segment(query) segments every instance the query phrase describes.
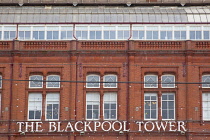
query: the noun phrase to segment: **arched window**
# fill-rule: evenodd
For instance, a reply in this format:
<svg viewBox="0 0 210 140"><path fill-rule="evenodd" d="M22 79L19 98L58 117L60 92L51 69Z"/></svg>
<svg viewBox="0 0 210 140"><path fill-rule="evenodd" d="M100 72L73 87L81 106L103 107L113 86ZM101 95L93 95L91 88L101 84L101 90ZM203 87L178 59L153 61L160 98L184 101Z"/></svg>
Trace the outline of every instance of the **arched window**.
<svg viewBox="0 0 210 140"><path fill-rule="evenodd" d="M42 88L43 86L43 76L39 75L33 75L29 77L29 81L30 79L29 84L29 88Z"/></svg>
<svg viewBox="0 0 210 140"><path fill-rule="evenodd" d="M203 75L202 78L202 88L210 88L210 75Z"/></svg>
<svg viewBox="0 0 210 140"><path fill-rule="evenodd" d="M58 75L48 75L47 78L46 87L49 88L60 88L60 76Z"/></svg>
<svg viewBox="0 0 210 140"><path fill-rule="evenodd" d="M161 80L161 87L164 88L175 88L175 76L174 75L166 74L167 75L162 75Z"/></svg>
<svg viewBox="0 0 210 140"><path fill-rule="evenodd" d="M149 75L145 75L144 80L144 88L158 88L158 76L156 75L151 75L153 74Z"/></svg>
<svg viewBox="0 0 210 140"><path fill-rule="evenodd" d="M88 75L86 78L86 87L89 88L99 88L100 86L100 76L99 75L91 74L92 75Z"/></svg>
<svg viewBox="0 0 210 140"><path fill-rule="evenodd" d="M103 83L104 88L117 88L117 76L115 75L110 75L112 74L108 75L105 75L103 79L104 83L104 85Z"/></svg>

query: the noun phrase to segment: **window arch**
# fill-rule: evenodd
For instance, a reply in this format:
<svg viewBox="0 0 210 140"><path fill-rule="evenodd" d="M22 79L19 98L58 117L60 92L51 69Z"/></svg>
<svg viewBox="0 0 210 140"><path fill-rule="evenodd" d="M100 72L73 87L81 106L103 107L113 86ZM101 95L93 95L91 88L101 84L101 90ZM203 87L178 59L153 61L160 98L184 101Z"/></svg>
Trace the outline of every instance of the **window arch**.
<svg viewBox="0 0 210 140"><path fill-rule="evenodd" d="M153 74L147 74L149 75L145 75L144 78L144 88L158 88L158 76Z"/></svg>
<svg viewBox="0 0 210 140"><path fill-rule="evenodd" d="M162 75L161 78L161 87L164 88L175 88L175 76L171 74L164 74L166 75Z"/></svg>
<svg viewBox="0 0 210 140"><path fill-rule="evenodd" d="M47 78L46 87L49 88L60 88L60 76L58 75L48 75Z"/></svg>
<svg viewBox="0 0 210 140"><path fill-rule="evenodd" d="M29 78L29 88L42 88L43 86L43 76L41 75L31 75Z"/></svg>
<svg viewBox="0 0 210 140"><path fill-rule="evenodd" d="M103 78L103 83L104 81L103 87L106 88L117 88L117 75L111 74L107 75L106 74Z"/></svg>
<svg viewBox="0 0 210 140"><path fill-rule="evenodd" d="M87 76L86 79L86 87L89 88L99 88L100 86L100 76L95 74L91 74Z"/></svg>

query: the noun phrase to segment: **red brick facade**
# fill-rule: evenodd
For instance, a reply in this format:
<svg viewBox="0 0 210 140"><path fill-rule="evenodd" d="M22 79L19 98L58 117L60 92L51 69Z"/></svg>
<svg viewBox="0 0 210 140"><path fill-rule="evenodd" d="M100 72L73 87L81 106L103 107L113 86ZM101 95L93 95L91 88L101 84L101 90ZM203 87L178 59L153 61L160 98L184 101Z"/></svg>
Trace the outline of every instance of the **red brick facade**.
<svg viewBox="0 0 210 140"><path fill-rule="evenodd" d="M2 76L1 102L0 129L0 140L32 140L40 139L45 140L57 139L70 140L91 140L95 139L100 140L106 139L115 140L163 139L161 140L172 139L182 140L189 139L209 139L210 125L209 121L203 121L202 106L202 93L210 91L210 88L201 89L201 82L202 74L206 73L210 73L210 43L207 41L20 41L17 40L13 41L4 41L0 42L0 72ZM104 131L100 130L93 132L88 131L81 135L79 131L71 132L48 132L48 121L45 120L45 113L42 113L41 119L43 132L26 132L24 133L18 132L18 126L17 122L28 122L28 97L29 93L38 92L42 92L42 111L45 110L46 93L51 92L56 92L60 93L60 106L59 121L52 122L62 122L61 129L65 128L69 120L73 123L80 121L86 121L86 92L99 92L101 100L105 92L117 92L117 121L128 121L126 128L130 128L133 131L124 132L121 134L117 131ZM175 118L174 122L180 121L184 121L186 125L185 127L187 131L182 133L178 131L173 132L166 128L166 131L158 131L156 128L150 132L143 130L144 126L142 124L142 131L138 131L137 121L142 121L146 123L144 119L144 93L148 92L156 92L158 97L158 120L154 121L162 121L161 114L161 101L160 103L161 94L165 92L171 92L175 93ZM106 74L116 74L118 78L118 87L105 89L101 84L99 89L86 88L86 76L91 73L99 74L102 82L102 77ZM47 75L52 74L60 75L61 81L61 86L57 89L47 89L44 81L44 88L34 89L29 88L29 75L36 74L42 75L45 81ZM149 73L158 74L158 81L161 81L161 75L167 73L175 75L176 88L161 88L160 83L157 88L144 88L144 76ZM102 110L100 113L100 122L104 122ZM148 124L148 129L151 129L151 124ZM25 123L21 127L25 130ZM101 104L100 108L103 109Z"/></svg>

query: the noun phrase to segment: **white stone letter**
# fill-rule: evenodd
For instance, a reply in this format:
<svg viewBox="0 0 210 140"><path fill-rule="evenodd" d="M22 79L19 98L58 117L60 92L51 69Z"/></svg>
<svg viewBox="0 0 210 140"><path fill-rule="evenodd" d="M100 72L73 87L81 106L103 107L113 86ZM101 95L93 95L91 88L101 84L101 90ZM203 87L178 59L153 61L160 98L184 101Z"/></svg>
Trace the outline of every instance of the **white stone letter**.
<svg viewBox="0 0 210 140"><path fill-rule="evenodd" d="M40 128L42 123L43 124L42 122L36 122L36 128L35 132L42 132L43 130L44 129L39 130L39 126Z"/></svg>
<svg viewBox="0 0 210 140"><path fill-rule="evenodd" d="M111 129L111 123L107 121L104 121L102 124L102 130L105 131L110 131ZM108 129L104 129L104 126L107 126L103 124L108 123L109 125Z"/></svg>
<svg viewBox="0 0 210 140"><path fill-rule="evenodd" d="M153 124L155 123L148 121L150 122L146 122L144 125L145 130L149 132L154 130L155 125ZM150 123L152 124L152 127L149 131L147 128L147 124Z"/></svg>
<svg viewBox="0 0 210 140"><path fill-rule="evenodd" d="M79 132L84 130L82 129L78 129L78 125L77 127L78 123L84 124L83 123L82 121L79 121L75 123L75 130Z"/></svg>
<svg viewBox="0 0 210 140"><path fill-rule="evenodd" d="M73 131L74 133L74 130L71 123L69 121L65 129L65 132L68 132L67 129L70 128L72 132Z"/></svg>
<svg viewBox="0 0 210 140"><path fill-rule="evenodd" d="M163 131L165 131L168 123L169 122L165 121L165 126L163 122L160 122L160 127L157 120L155 123L156 123L156 126L159 132L162 126Z"/></svg>
<svg viewBox="0 0 210 140"><path fill-rule="evenodd" d="M141 122L137 122L135 123L139 126L138 131L142 131L141 126L141 124L144 124L142 121Z"/></svg>
<svg viewBox="0 0 210 140"><path fill-rule="evenodd" d="M181 131L181 128L179 127L182 127L183 131L187 132L185 131L187 131L185 127L185 123L182 121L178 121L178 131Z"/></svg>
<svg viewBox="0 0 210 140"><path fill-rule="evenodd" d="M29 126L31 129L30 133L31 132L33 132L34 121L33 123L32 121L30 126L29 123L31 122L25 122L26 126L24 127L26 128L25 132L29 132L28 131Z"/></svg>
<svg viewBox="0 0 210 140"><path fill-rule="evenodd" d="M173 132L178 130L176 129L171 128L176 126L175 125L171 123L177 123L173 121L170 121L169 123L169 127L170 127L169 131L173 131Z"/></svg>
<svg viewBox="0 0 210 140"><path fill-rule="evenodd" d="M55 132L57 128L56 127L56 123L54 122L49 122L49 132ZM53 126L53 131L52 129Z"/></svg>
<svg viewBox="0 0 210 140"><path fill-rule="evenodd" d="M17 123L19 126L18 132L22 132L22 127L21 127L23 123L24 125L24 122L17 122Z"/></svg>
<svg viewBox="0 0 210 140"><path fill-rule="evenodd" d="M90 126L89 126L91 122L84 122L84 131L87 131L87 126L92 133L92 130Z"/></svg>
<svg viewBox="0 0 210 140"><path fill-rule="evenodd" d="M128 121L123 121L123 127L124 127L123 131L130 131L130 129L126 129L127 127L126 128L127 122Z"/></svg>
<svg viewBox="0 0 210 140"><path fill-rule="evenodd" d="M121 131L122 127L122 123L118 121L116 121L112 123L112 129L115 131ZM120 126L119 129L115 129L115 123L119 123Z"/></svg>
<svg viewBox="0 0 210 140"><path fill-rule="evenodd" d="M97 128L101 126L101 122L97 121L95 122L94 123L94 131L97 131ZM98 125L97 126L97 124L98 124Z"/></svg>

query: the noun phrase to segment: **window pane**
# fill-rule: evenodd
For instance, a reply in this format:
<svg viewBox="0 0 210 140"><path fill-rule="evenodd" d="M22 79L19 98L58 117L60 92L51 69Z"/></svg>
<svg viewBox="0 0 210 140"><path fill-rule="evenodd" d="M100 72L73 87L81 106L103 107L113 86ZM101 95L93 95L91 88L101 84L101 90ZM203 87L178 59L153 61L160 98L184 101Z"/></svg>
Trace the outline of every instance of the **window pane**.
<svg viewBox="0 0 210 140"><path fill-rule="evenodd" d="M146 75L144 79L144 84L145 82L144 87L147 88L157 88L158 86L158 81L156 80L158 80L156 75Z"/></svg>
<svg viewBox="0 0 210 140"><path fill-rule="evenodd" d="M46 81L47 88L60 88L60 76L56 75L51 75L47 76L47 83Z"/></svg>
<svg viewBox="0 0 210 140"><path fill-rule="evenodd" d="M204 31L204 39L209 39L209 31Z"/></svg>
<svg viewBox="0 0 210 140"><path fill-rule="evenodd" d="M59 104L60 98L59 93L48 93L46 97L46 103L47 107L46 112L46 118L47 120L51 119L56 120L54 119L58 119L59 109Z"/></svg>
<svg viewBox="0 0 210 140"><path fill-rule="evenodd" d="M95 39L95 31L90 31L90 39Z"/></svg>
<svg viewBox="0 0 210 140"><path fill-rule="evenodd" d="M202 78L202 87L205 88L210 88L210 75L203 75Z"/></svg>
<svg viewBox="0 0 210 140"><path fill-rule="evenodd" d="M100 31L96 31L96 39L102 39L102 32Z"/></svg>
<svg viewBox="0 0 210 140"><path fill-rule="evenodd" d="M100 82L99 84L100 80L100 76L96 75L88 75L86 81L87 81L86 86L88 88L99 88L100 86Z"/></svg>
<svg viewBox="0 0 210 140"><path fill-rule="evenodd" d="M144 107L145 119L157 119L157 94L155 93L145 93L144 98L145 96L144 101Z"/></svg>
<svg viewBox="0 0 210 140"><path fill-rule="evenodd" d="M116 88L117 86L117 76L115 75L105 75L104 78L104 83L105 81L104 86L106 88Z"/></svg>
<svg viewBox="0 0 210 140"><path fill-rule="evenodd" d="M116 39L116 36L115 31L110 31L110 39Z"/></svg>
<svg viewBox="0 0 210 140"><path fill-rule="evenodd" d="M29 79L30 80L29 83L29 87L32 88L42 88L43 86L43 80L42 82L43 78L43 77L39 75L32 75L34 76L30 76Z"/></svg>

